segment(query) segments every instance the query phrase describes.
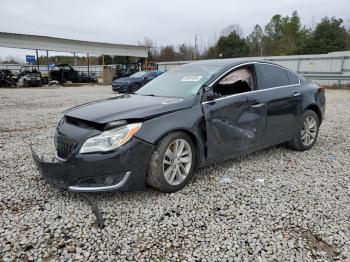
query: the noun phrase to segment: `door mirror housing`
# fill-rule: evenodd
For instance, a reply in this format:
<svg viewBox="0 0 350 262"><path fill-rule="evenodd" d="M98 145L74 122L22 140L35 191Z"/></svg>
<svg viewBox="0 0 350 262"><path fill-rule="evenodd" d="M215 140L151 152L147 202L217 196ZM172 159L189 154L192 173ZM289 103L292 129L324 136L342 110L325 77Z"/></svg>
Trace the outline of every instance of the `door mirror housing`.
<svg viewBox="0 0 350 262"><path fill-rule="evenodd" d="M209 93L211 94L207 94L207 99L208 101L212 101L218 98L218 95L214 93Z"/></svg>

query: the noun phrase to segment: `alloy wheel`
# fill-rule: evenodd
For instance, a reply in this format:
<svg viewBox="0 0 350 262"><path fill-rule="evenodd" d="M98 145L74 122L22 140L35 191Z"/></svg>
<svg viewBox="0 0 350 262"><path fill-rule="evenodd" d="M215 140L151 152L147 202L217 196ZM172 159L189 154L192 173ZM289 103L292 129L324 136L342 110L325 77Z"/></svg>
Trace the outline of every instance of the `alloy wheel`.
<svg viewBox="0 0 350 262"><path fill-rule="evenodd" d="M163 162L163 174L166 181L171 185L175 186L181 184L186 178L191 168L192 164L192 151L191 147L187 141L183 139L177 139L171 143L166 150L164 155Z"/></svg>
<svg viewBox="0 0 350 262"><path fill-rule="evenodd" d="M316 119L312 116L307 116L304 121L303 126L301 130L301 140L304 146L309 146L314 142L316 138L317 132L318 127Z"/></svg>

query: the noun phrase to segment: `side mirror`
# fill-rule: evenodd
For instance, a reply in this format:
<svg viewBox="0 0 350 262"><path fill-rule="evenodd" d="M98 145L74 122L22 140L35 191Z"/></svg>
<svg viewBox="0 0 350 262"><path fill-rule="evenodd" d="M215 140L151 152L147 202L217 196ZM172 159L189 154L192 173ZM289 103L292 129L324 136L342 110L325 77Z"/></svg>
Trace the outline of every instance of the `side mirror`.
<svg viewBox="0 0 350 262"><path fill-rule="evenodd" d="M207 95L207 100L210 101L212 101L218 98L218 97L219 96L214 93L210 94Z"/></svg>

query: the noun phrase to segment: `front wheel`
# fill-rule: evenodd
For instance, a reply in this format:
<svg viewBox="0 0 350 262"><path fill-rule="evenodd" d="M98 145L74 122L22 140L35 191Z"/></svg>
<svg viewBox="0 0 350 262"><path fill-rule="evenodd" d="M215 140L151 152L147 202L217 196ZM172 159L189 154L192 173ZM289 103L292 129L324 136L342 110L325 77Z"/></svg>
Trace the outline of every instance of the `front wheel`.
<svg viewBox="0 0 350 262"><path fill-rule="evenodd" d="M141 85L138 83L133 83L131 86L131 92L134 92L138 90L139 88L140 90Z"/></svg>
<svg viewBox="0 0 350 262"><path fill-rule="evenodd" d="M174 192L185 186L189 180L195 168L195 148L192 140L186 133L180 132L175 132L167 135L159 142L151 158L147 174L147 184L163 192Z"/></svg>
<svg viewBox="0 0 350 262"><path fill-rule="evenodd" d="M24 79L23 82L23 86L25 87L29 87L30 85L28 80Z"/></svg>
<svg viewBox="0 0 350 262"><path fill-rule="evenodd" d="M298 125L297 129L297 133L293 140L288 143L289 146L294 149L300 151L304 151L309 149L313 147L317 140L319 129L319 120L318 116L314 111L310 110L306 110L303 114Z"/></svg>

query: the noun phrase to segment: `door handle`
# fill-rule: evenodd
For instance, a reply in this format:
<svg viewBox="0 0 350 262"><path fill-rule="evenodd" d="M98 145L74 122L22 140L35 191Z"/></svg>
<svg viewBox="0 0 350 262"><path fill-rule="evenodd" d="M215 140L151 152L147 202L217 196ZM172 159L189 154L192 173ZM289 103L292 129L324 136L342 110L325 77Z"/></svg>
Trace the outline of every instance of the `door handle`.
<svg viewBox="0 0 350 262"><path fill-rule="evenodd" d="M257 103L252 105L251 104L251 108L259 108L264 106L266 104L264 103Z"/></svg>
<svg viewBox="0 0 350 262"><path fill-rule="evenodd" d="M294 97L298 97L302 95L301 94L300 92L294 92L293 95Z"/></svg>

